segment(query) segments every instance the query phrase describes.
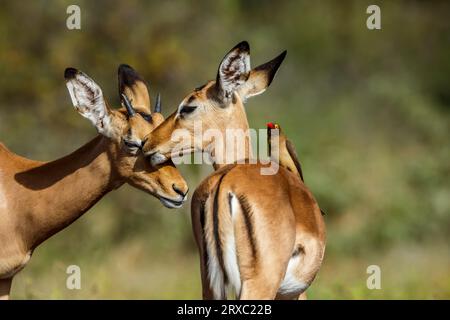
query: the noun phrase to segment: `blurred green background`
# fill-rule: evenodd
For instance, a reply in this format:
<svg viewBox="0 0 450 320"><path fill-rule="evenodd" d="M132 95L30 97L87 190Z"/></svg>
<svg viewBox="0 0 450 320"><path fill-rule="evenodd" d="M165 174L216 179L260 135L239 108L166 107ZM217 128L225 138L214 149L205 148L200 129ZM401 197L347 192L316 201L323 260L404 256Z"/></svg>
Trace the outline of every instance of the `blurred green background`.
<svg viewBox="0 0 450 320"><path fill-rule="evenodd" d="M95 129L73 110L63 79L63 70L70 65L83 70L98 82L112 105L118 105L116 70L120 63L129 63L149 81L152 96L161 91L166 115L174 110L186 93L215 76L218 64L225 53L239 41L248 40L251 46L253 67L267 61L286 48L289 54L271 87L264 94L249 101L247 107L251 128L263 128L267 121L278 121L296 146L304 168L306 182L327 214L328 243L323 267L308 293L311 299L420 298L450 298L450 151L449 147L450 125L450 3L445 1L143 1L2 1L0 11L0 140L16 153L33 159L52 160L69 153L96 136ZM201 298L198 259L191 229L188 203L180 210L167 210L156 199L125 185L107 196L83 217L37 249L29 265L15 279L11 298L114 298L164 299ZM181 169L192 189L212 170L206 166L182 165ZM65 286L67 265L80 265L82 273L82 289L70 291ZM381 8L382 30L369 31L366 27L366 7L377 3ZM66 28L66 7L76 3L81 7L82 29L71 31ZM368 290L366 268L374 263L382 269L382 290Z"/></svg>

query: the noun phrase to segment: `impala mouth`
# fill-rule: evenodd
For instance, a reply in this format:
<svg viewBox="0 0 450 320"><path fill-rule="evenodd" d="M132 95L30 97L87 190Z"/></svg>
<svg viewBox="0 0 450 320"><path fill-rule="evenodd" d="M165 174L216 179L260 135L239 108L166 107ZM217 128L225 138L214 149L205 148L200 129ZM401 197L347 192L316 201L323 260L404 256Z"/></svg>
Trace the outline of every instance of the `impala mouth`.
<svg viewBox="0 0 450 320"><path fill-rule="evenodd" d="M158 196L160 201L165 207L170 208L181 208L187 197L185 197L181 200L177 201L177 200L170 199L162 196Z"/></svg>

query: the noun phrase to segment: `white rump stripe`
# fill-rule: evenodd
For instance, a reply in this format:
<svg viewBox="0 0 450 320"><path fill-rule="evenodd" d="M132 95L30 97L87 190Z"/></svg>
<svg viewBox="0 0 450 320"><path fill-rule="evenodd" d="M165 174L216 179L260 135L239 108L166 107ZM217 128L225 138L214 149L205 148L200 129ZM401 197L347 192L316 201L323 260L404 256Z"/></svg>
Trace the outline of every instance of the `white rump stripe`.
<svg viewBox="0 0 450 320"><path fill-rule="evenodd" d="M224 259L225 269L227 273L229 281L229 289L233 290L238 298L241 290L241 280L239 267L237 259L237 253L235 240L234 229L234 225L237 214L240 212L240 204L236 196L232 193L230 193L231 214L233 229L226 235L224 253Z"/></svg>

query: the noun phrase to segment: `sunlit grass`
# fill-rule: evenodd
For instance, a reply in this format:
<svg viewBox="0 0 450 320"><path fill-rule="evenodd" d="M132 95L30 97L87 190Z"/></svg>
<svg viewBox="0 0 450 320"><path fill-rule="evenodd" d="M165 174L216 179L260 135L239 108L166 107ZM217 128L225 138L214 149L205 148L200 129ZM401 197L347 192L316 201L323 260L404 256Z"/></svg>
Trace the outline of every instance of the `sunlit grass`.
<svg viewBox="0 0 450 320"><path fill-rule="evenodd" d="M113 250L106 256L90 258L85 256L78 262L82 270L82 290L68 290L65 284L67 276L65 272L67 266L74 262L67 259L45 258L45 254L36 256L30 266L15 279L12 297L16 299L194 299L201 299L201 290L198 261L196 252L177 253L173 252L153 252L143 243L138 241L129 243ZM448 246L440 245L434 246L399 246L383 254L370 252L367 256L355 257L350 255L326 257L318 276L308 291L308 299L447 299L450 295L450 284ZM371 263L381 267L381 290L369 290L366 285L367 275L366 270Z"/></svg>

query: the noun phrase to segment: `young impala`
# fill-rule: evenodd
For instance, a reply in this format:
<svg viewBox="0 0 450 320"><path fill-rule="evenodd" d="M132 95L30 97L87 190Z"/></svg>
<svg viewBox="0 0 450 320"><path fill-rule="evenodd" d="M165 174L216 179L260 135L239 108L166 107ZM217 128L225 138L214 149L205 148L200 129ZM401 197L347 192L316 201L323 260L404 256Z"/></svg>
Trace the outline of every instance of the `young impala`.
<svg viewBox="0 0 450 320"><path fill-rule="evenodd" d="M243 158L214 163L215 172L203 181L193 195L191 211L194 235L200 252L203 298L225 299L230 292L243 299L299 298L314 279L321 265L325 248L325 227L321 212L313 196L303 183L298 175L281 166L274 175L262 175L263 164L239 163L235 161L253 157L248 146L244 151ZM241 42L228 53L221 62L216 79L195 90L186 96L176 111L163 122L150 136L143 149L146 155L150 156L154 165L170 158L173 150L188 152L195 151L207 151L214 160L218 154L234 153L236 147L217 143L217 135L195 135L195 129L200 121L203 130L215 129L224 136L231 130L247 131L249 127L243 103L247 98L260 94L268 87L285 56L286 51L274 59L253 69L250 68L250 52L248 42ZM191 138L178 140L171 136L181 128ZM245 145L250 146L250 137L246 136Z"/></svg>
<svg viewBox="0 0 450 320"><path fill-rule="evenodd" d="M89 209L107 193L127 183L160 199L163 204L170 208L180 207L185 200L188 189L184 180L171 161L153 167L141 151L146 136L163 121L159 103L155 108L157 112L151 113L149 96L145 83L131 67L122 64L118 70L120 94L123 94L125 107L117 110L109 107L99 86L85 74L72 68L66 69L65 74L67 86L75 109L84 117L88 118L98 130L99 135L82 147L66 157L50 162L43 162L26 159L15 154L0 143L0 298L8 298L12 279L29 261L34 249L44 241L73 222Z"/></svg>

